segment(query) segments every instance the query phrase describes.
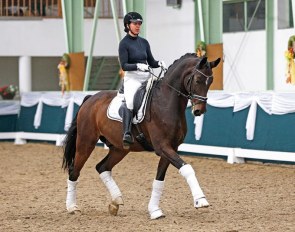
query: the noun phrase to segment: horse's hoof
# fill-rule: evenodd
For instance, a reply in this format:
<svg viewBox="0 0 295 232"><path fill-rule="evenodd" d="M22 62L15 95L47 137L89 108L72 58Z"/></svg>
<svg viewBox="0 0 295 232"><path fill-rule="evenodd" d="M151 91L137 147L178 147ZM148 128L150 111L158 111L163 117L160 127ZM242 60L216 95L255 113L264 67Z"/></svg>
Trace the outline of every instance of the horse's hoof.
<svg viewBox="0 0 295 232"><path fill-rule="evenodd" d="M202 208L209 207L209 204L205 197L195 200L195 208Z"/></svg>
<svg viewBox="0 0 295 232"><path fill-rule="evenodd" d="M78 207L77 205L73 205L73 206L67 208L68 213L71 214L81 213L81 211Z"/></svg>
<svg viewBox="0 0 295 232"><path fill-rule="evenodd" d="M166 217L165 216L162 211L163 210L159 209L151 213L150 214L150 218L153 220L158 219Z"/></svg>
<svg viewBox="0 0 295 232"><path fill-rule="evenodd" d="M113 203L109 204L109 213L114 216L116 216L118 212L119 208L119 205L116 204L112 202Z"/></svg>

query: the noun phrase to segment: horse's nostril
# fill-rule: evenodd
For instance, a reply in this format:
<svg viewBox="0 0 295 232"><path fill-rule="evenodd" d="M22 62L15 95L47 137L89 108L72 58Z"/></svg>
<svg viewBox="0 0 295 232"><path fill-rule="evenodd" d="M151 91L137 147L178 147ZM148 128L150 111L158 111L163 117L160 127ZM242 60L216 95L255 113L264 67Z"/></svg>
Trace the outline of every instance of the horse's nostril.
<svg viewBox="0 0 295 232"><path fill-rule="evenodd" d="M195 110L194 113L195 116L200 116L201 115L201 111L199 110Z"/></svg>

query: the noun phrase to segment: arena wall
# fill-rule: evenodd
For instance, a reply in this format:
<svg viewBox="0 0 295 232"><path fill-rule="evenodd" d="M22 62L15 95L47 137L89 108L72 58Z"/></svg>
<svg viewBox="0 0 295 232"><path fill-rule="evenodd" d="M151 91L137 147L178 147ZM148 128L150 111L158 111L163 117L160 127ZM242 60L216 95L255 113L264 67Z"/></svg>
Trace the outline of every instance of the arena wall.
<svg viewBox="0 0 295 232"><path fill-rule="evenodd" d="M244 158L293 162L295 162L295 145L294 143L295 131L290 129L290 125L295 125L295 107L290 107L284 113L281 107L275 104L271 105L271 102L280 102L282 104L289 102L290 106L294 105L294 94L280 95L273 94L273 96L267 94L259 99L257 95L248 94L249 99L256 99L256 102L251 101L238 109L237 105L241 106L241 102L237 101L241 96L245 98L245 94L238 96L230 96L228 104L223 101L225 97L221 92L221 101L215 101L208 102L207 111L203 119L199 117L193 117L189 105L186 111L186 118L188 127L188 131L183 144L179 147L179 151L185 152L194 155L210 155L224 157L231 163L238 162L244 162ZM94 94L94 92L87 93L83 92L70 93L62 99L60 97L61 93L57 92L44 93L39 92L25 94L21 103L17 101L0 101L0 139L14 139L16 144L26 143L27 140L37 140L54 141L56 145L61 146L67 130L84 97L88 94ZM266 97L273 97L263 104L261 103ZM216 93L209 93L209 97L215 98ZM249 121L252 127L252 131L248 125ZM257 111L253 111L253 107L257 107ZM232 104L234 98L236 103Z"/></svg>

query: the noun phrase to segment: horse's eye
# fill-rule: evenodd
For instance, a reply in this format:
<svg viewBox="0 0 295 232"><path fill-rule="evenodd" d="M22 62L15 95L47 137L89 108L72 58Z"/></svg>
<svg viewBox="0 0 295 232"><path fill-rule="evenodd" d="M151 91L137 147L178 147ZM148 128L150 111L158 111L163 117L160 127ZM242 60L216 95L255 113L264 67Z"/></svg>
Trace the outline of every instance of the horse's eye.
<svg viewBox="0 0 295 232"><path fill-rule="evenodd" d="M201 84L201 81L199 80L196 81L197 84Z"/></svg>

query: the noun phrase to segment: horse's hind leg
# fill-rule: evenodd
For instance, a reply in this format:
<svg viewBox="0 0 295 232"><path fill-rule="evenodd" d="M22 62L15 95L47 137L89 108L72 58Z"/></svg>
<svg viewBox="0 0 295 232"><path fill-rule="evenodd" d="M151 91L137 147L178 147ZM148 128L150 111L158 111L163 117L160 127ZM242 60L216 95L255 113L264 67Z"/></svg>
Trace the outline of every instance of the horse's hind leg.
<svg viewBox="0 0 295 232"><path fill-rule="evenodd" d="M156 219L160 218L165 217L164 213L162 211L159 206L160 200L164 187L164 180L167 169L170 163L170 161L163 157L161 157L158 166L156 178L154 180L152 186L152 191L150 200L148 205L148 209L150 216L151 219Z"/></svg>
<svg viewBox="0 0 295 232"><path fill-rule="evenodd" d="M81 212L78 206L77 205L77 190L78 178L80 174L80 172L91 153L94 149L97 141L95 138L92 142L88 141L86 142L81 140L81 138L78 134L77 139L77 148L75 157L73 165L69 168L69 178L67 182L68 187L67 190L66 206L69 213Z"/></svg>
<svg viewBox="0 0 295 232"><path fill-rule="evenodd" d="M108 155L100 162L96 165L96 169L98 172L102 181L105 185L111 195L112 201L109 205L109 211L111 215L117 215L119 209L119 205L123 205L124 204L121 191L120 190L118 186L112 177L111 169L117 164L125 157L128 152L124 150L120 150L112 146L111 145Z"/></svg>

